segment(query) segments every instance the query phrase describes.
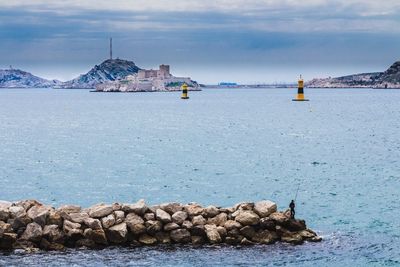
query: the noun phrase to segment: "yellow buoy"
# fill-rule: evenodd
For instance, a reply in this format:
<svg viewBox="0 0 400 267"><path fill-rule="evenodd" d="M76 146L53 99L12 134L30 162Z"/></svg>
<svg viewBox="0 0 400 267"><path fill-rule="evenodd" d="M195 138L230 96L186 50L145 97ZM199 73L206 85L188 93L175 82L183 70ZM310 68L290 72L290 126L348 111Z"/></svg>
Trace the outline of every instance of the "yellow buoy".
<svg viewBox="0 0 400 267"><path fill-rule="evenodd" d="M292 101L309 101L309 100L304 98L304 82L301 75L300 74L300 79L298 81L298 91L296 99L292 99Z"/></svg>
<svg viewBox="0 0 400 267"><path fill-rule="evenodd" d="M182 94L181 99L189 99L188 94L188 85L185 83L184 83L181 88L182 90Z"/></svg>

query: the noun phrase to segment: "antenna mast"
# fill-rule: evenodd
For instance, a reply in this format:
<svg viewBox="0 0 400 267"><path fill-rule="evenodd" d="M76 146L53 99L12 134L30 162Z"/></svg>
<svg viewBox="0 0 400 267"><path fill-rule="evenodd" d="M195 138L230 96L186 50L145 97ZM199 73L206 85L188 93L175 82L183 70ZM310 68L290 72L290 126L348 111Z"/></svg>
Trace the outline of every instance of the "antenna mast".
<svg viewBox="0 0 400 267"><path fill-rule="evenodd" d="M112 38L110 38L110 58L112 61Z"/></svg>

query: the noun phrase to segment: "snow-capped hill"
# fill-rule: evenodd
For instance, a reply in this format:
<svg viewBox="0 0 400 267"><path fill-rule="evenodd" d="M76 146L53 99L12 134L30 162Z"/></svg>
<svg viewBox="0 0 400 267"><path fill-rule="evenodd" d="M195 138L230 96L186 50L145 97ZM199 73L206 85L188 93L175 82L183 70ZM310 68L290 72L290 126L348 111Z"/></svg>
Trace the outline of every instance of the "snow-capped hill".
<svg viewBox="0 0 400 267"><path fill-rule="evenodd" d="M81 75L73 80L62 83L56 88L64 88L77 89L81 88L86 89L93 89L99 84L112 81L120 80L125 78L130 75L137 73L141 69L136 66L134 62L126 60L118 59L109 59L98 65L97 65L91 69L88 73Z"/></svg>
<svg viewBox="0 0 400 267"><path fill-rule="evenodd" d="M55 80L47 80L36 76L28 72L23 71L18 69L7 69L5 70L0 70L0 88L48 88L56 86L62 82Z"/></svg>

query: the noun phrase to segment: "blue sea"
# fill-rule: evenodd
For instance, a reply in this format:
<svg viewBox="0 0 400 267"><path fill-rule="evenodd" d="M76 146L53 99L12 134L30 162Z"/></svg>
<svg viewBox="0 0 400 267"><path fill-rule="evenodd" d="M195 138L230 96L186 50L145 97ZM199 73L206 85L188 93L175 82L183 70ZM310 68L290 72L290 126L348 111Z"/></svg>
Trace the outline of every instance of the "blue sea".
<svg viewBox="0 0 400 267"><path fill-rule="evenodd" d="M55 206L70 203L86 207L99 202L134 202L144 197L150 205L170 201L189 202L195 201L205 205L233 206L236 202L269 199L278 203L278 208L285 209L300 187L297 198L297 216L306 220L309 227L323 236L324 242L293 246L284 244L239 248L225 246L194 248L190 247L116 248L95 251L71 250L66 252L27 254L19 252L0 255L0 266L26 265L35 266L400 266L400 90L340 89L306 89L306 96L311 102L292 102L296 89L207 89L200 92L190 92L190 100L180 100L180 93L91 93L85 90L17 89L0 89L0 200L36 199Z"/></svg>

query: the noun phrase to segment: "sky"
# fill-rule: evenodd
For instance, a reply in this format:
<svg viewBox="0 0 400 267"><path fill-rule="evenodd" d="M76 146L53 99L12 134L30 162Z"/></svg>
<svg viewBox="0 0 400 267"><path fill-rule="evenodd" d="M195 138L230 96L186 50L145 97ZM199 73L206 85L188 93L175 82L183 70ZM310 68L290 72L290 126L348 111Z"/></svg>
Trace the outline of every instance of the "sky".
<svg viewBox="0 0 400 267"><path fill-rule="evenodd" d="M11 65L45 78L66 81L86 72L109 57L109 38L113 37L114 57L132 60L141 68L156 68L161 64L171 64L171 73L177 76L189 76L200 83L211 84L225 81L251 84L258 83L277 83L294 82L301 73L308 80L318 77L337 76L356 73L382 71L400 58L400 1L395 0L227 0L106 0L0 0L0 68L7 68Z"/></svg>

